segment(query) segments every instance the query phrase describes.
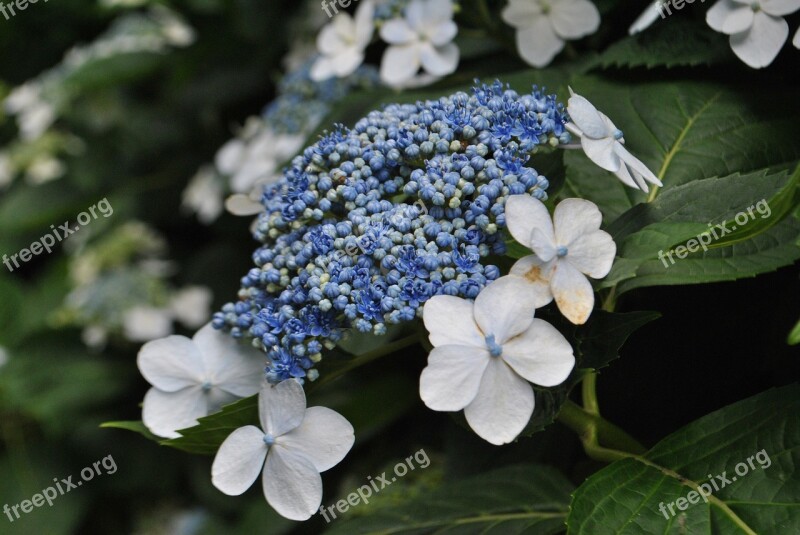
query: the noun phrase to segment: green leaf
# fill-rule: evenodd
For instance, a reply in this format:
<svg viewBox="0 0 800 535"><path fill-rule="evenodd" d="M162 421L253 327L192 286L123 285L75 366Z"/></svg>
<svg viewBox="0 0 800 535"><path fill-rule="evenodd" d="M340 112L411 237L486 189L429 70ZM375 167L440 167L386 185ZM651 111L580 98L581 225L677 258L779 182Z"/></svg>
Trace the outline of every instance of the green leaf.
<svg viewBox="0 0 800 535"><path fill-rule="evenodd" d="M122 429L138 433L151 440L157 441L161 440L151 433L141 421L108 421L110 422L105 422L100 425L101 428L116 429Z"/></svg>
<svg viewBox="0 0 800 535"><path fill-rule="evenodd" d="M405 504L388 510L380 509L373 513L365 512L365 516L349 519L345 517L337 521L326 533L331 535L453 533L464 534L479 534L534 533L544 535L563 532L567 505L572 486L567 479L551 467L535 465L520 465L507 467L443 485L439 488L419 496Z"/></svg>
<svg viewBox="0 0 800 535"><path fill-rule="evenodd" d="M773 87L757 94L748 86L732 86L678 79L639 83L630 85L595 77L579 77L572 80L572 87L591 101L623 130L627 148L655 173L664 183L663 189L654 187L646 194L625 186L612 174L598 168L580 151L569 151L565 156L567 171L565 193L595 202L599 206L607 225L636 204L653 200L671 189L697 180L763 171L774 172L794 167L800 158L800 145L793 142L795 126L789 111L798 109L792 91ZM713 198L703 197L692 201L701 207Z"/></svg>
<svg viewBox="0 0 800 535"><path fill-rule="evenodd" d="M610 46L600 57L600 63L604 68L613 67L666 67L708 65L722 62L732 57L727 39L712 31L704 23L674 16L663 22L659 20L646 31L625 38Z"/></svg>
<svg viewBox="0 0 800 535"><path fill-rule="evenodd" d="M573 387L579 383L587 373L603 368L619 356L619 351L630 335L643 326L659 317L660 313L642 311L623 313L613 313L600 310L595 310L587 322L581 326L575 326L567 321L559 314L548 314L537 312L537 316L551 323L562 332L573 347L576 359L576 368L564 383L554 388L546 388L534 387L536 401L534 414L522 434L529 435L542 430L553 422Z"/></svg>
<svg viewBox="0 0 800 535"><path fill-rule="evenodd" d="M800 533L800 480L796 477L795 468L800 462L800 388L797 384L778 389L773 389L716 411L690 424L669 436L645 454L618 461L588 478L574 494L568 520L569 534L721 534L776 534ZM711 492L707 503L697 494L692 494L693 505L685 501L700 485L709 485L701 490ZM720 487L716 491L709 482L710 478ZM676 500L682 500L683 511L679 510ZM663 502L666 513L658 508ZM674 516L670 514L669 505L673 506Z"/></svg>
<svg viewBox="0 0 800 535"><path fill-rule="evenodd" d="M642 286L704 283L737 279L775 270L800 258L800 248L795 243L800 233L800 222L790 215L797 203L800 172L799 167L790 178L785 172L770 174L760 172L699 180L670 189L659 196L651 203L639 204L625 213L607 228L618 245L617 258L611 272L600 284L601 288L617 285L618 295ZM676 247L684 247L692 240L697 251L687 254L685 250L677 249L685 258L676 257ZM698 237L703 235L706 252L698 242ZM723 231L716 225L723 225L729 232L723 236Z"/></svg>

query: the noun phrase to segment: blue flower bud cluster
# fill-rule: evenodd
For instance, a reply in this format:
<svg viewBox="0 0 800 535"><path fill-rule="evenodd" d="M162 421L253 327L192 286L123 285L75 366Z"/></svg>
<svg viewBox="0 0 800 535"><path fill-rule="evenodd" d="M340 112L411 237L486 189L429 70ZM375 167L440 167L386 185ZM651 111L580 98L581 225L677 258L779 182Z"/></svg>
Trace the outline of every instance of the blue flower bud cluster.
<svg viewBox="0 0 800 535"><path fill-rule="evenodd" d="M294 134L304 132L316 126L330 110L330 106L343 98L353 91L373 88L380 85L379 73L376 67L369 65L362 65L351 75L343 78L335 77L319 82L310 79L310 70L317 57L307 60L301 67L284 76L277 88L278 97L265 107L261 115L272 129L279 133Z"/></svg>
<svg viewBox="0 0 800 535"><path fill-rule="evenodd" d="M505 201L509 195L526 194L545 200L548 180L526 164L540 146L569 142L563 106L534 87L530 94L520 95L498 82L474 88L473 94L459 93L434 101L388 106L359 120L351 130L340 125L294 159L280 182L265 187L262 202L265 208L254 226L254 236L262 245L252 254L256 267L243 277L238 303L230 303L214 316L214 325L265 350L270 358L266 376L273 382L291 377L315 379L322 349L334 347L348 329L383 334L388 325L410 321L421 315L422 305L433 296L442 294L474 299L485 285L501 276L498 267L485 261L492 255L504 255Z"/></svg>

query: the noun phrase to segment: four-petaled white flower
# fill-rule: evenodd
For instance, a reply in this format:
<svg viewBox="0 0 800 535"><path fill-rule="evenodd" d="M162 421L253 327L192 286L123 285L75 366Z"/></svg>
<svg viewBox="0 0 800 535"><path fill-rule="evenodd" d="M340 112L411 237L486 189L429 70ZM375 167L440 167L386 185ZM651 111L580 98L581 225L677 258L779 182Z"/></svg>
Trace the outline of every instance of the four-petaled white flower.
<svg viewBox="0 0 800 535"><path fill-rule="evenodd" d="M324 407L306 407L306 399L302 386L293 378L275 385L264 383L259 394L259 412L261 428L251 425L237 429L222 444L212 464L212 484L225 494L235 496L240 495L250 488L263 470L263 491L267 501L280 515L292 520L307 520L321 507L322 485L320 473L333 467L343 459L354 443L354 431L352 425L339 413Z"/></svg>
<svg viewBox="0 0 800 535"><path fill-rule="evenodd" d="M535 198L525 195L515 195L508 198L505 208L506 224L513 237L520 243L531 249L535 254L519 259L511 269L511 273L525 278L534 290L533 304L538 308L546 305L554 299L561 313L574 324L584 324L589 317L594 305L594 295L592 287L586 276L596 279L605 277L610 270L616 253L616 245L609 234L599 229L602 221L602 216L596 205L584 199L566 199L557 205L552 220L544 204Z"/></svg>
<svg viewBox="0 0 800 535"><path fill-rule="evenodd" d="M208 324L196 333L192 339L175 335L149 342L140 349L137 361L140 372L153 387L145 394L142 419L149 430L158 436L173 438L180 436L176 430L196 425L198 418L203 417L238 398L255 394L264 380L264 361L262 353L251 347L243 346L231 337L214 329Z"/></svg>
<svg viewBox="0 0 800 535"><path fill-rule="evenodd" d="M575 40L594 33L600 25L600 15L593 3L587 0L510 0L502 13L502 17L505 22L516 29L516 38L517 48L522 58L528 63L536 67L543 67L549 64L552 60L564 47L566 40Z"/></svg>
<svg viewBox="0 0 800 535"><path fill-rule="evenodd" d="M730 44L733 51L744 63L753 68L759 69L771 64L788 38L789 28L783 17L800 9L800 0L720 0L706 12L706 21L712 29L730 35Z"/></svg>
<svg viewBox="0 0 800 535"><path fill-rule="evenodd" d="M320 81L336 76L341 78L351 74L364 62L364 51L371 41L374 31L374 6L371 0L364 0L353 17L346 13L342 13L334 17L333 21L322 29L317 38L317 48L321 55L312 66L310 73L311 80Z"/></svg>
<svg viewBox="0 0 800 535"><path fill-rule="evenodd" d="M513 441L527 425L534 410L534 392L528 381L544 387L556 386L566 380L574 366L575 360L571 346L557 330L545 321L534 318L536 289L520 277L512 275L498 278L479 293L474 303L457 297L442 295L433 297L424 305L423 317L433 349L420 378L420 396L429 408L440 411L464 411L467 422L478 435L492 444L499 445Z"/></svg>
<svg viewBox="0 0 800 535"><path fill-rule="evenodd" d="M380 37L390 45L383 55L380 73L381 78L386 84L396 87L405 87L409 82L417 83L415 76L421 67L425 72L436 77L444 76L454 72L458 64L460 54L457 46L451 42L457 34L458 28L453 20L453 6L451 0L411 0L405 11L405 18L397 18L386 21L380 29Z"/></svg>
<svg viewBox="0 0 800 535"><path fill-rule="evenodd" d="M599 111L585 98L573 92L570 87L571 96L568 102L567 110L571 121L565 125L570 132L580 138L582 147L586 155L596 164L603 169L613 172L622 182L631 187L643 190L645 192L649 191L647 181L661 187L661 181L638 159L631 154L624 146L624 139L622 133L606 115Z"/></svg>

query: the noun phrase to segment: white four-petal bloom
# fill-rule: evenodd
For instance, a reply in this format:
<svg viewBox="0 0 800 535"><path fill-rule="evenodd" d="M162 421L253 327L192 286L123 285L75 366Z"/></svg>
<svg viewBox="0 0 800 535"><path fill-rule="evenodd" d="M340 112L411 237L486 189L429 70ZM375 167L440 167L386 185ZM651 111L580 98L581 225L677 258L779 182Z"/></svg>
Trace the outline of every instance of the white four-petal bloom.
<svg viewBox="0 0 800 535"><path fill-rule="evenodd" d="M600 15L593 3L588 0L510 0L502 13L502 17L505 22L516 29L516 42L519 53L526 62L536 67L545 67L563 48L566 40L575 40L594 33L600 25Z"/></svg>
<svg viewBox="0 0 800 535"><path fill-rule="evenodd" d="M442 295L433 297L424 304L423 317L433 349L420 378L420 396L429 408L439 411L464 411L467 422L478 435L492 444L499 445L513 441L526 426L534 410L534 392L528 381L544 387L556 386L566 380L574 366L575 360L571 346L557 330L545 321L534 318L536 297L534 288L520 277L512 275L499 278L481 291L473 303L458 297Z"/></svg>
<svg viewBox="0 0 800 535"><path fill-rule="evenodd" d="M259 394L259 412L261 428L251 425L237 429L222 444L212 464L212 483L223 493L234 496L240 495L250 488L263 470L263 491L267 501L279 514L292 520L307 520L321 507L322 485L320 473L333 467L343 459L354 443L354 428L345 418L333 410L323 407L306 407L306 399L302 386L293 378L275 385L264 383Z"/></svg>
<svg viewBox="0 0 800 535"><path fill-rule="evenodd" d="M192 339L175 335L149 342L140 349L137 361L140 372L153 387L145 395L143 406L143 422L152 433L162 437L173 438L180 436L176 430L196 425L198 418L203 417L238 398L255 395L264 379L264 355L254 348L241 345L236 340L207 324L196 333Z"/></svg>
<svg viewBox="0 0 800 535"><path fill-rule="evenodd" d="M788 38L789 28L783 17L800 9L800 0L720 0L706 12L706 21L712 29L730 35L730 44L733 51L744 63L753 68L762 68L771 64Z"/></svg>
<svg viewBox="0 0 800 535"><path fill-rule="evenodd" d="M456 69L460 55L458 47L452 41L459 30L453 20L453 6L451 0L411 0L405 11L405 18L397 18L386 21L380 28L380 37L390 45L383 55L380 73L381 79L390 86L403 87L414 80L421 66L428 74L438 77L453 73Z"/></svg>
<svg viewBox="0 0 800 535"><path fill-rule="evenodd" d="M535 254L519 259L511 269L511 273L525 278L534 290L533 304L538 308L546 305L554 299L561 313L574 324L584 324L591 314L594 304L594 295L592 287L586 276L597 279L606 276L610 270L616 253L616 245L609 234L599 229L603 218L596 205L584 199L566 199L557 205L552 220L545 205L540 201L527 195L515 195L508 198L505 208L506 225L514 238L520 243L531 249Z"/></svg>
<svg viewBox="0 0 800 535"><path fill-rule="evenodd" d="M374 6L371 0L364 0L353 17L346 13L342 13L334 17L333 21L322 29L317 38L317 48L321 55L312 66L310 73L311 80L320 81L336 76L341 78L351 74L364 62L364 52L371 40L374 32Z"/></svg>
<svg viewBox="0 0 800 535"><path fill-rule="evenodd" d="M571 121L565 125L569 132L579 137L585 154L596 164L600 167L615 174L622 182L631 187L648 192L647 181L661 187L661 181L638 159L631 154L624 146L624 139L621 132L608 117L598 110L585 98L573 92L570 87L571 96L568 102L567 110Z"/></svg>

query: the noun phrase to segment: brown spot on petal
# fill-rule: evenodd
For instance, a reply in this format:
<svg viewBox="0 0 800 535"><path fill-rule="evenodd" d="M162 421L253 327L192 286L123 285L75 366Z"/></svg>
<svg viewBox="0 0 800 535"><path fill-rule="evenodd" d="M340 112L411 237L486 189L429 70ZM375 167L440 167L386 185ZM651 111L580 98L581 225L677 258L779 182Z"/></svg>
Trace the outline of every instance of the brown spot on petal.
<svg viewBox="0 0 800 535"><path fill-rule="evenodd" d="M571 322L576 325L583 325L588 319L592 310L592 306L587 303L586 296L578 291L562 292L554 296L558 307L562 314Z"/></svg>
<svg viewBox="0 0 800 535"><path fill-rule="evenodd" d="M526 279L533 283L540 282L549 283L549 279L543 274L540 264L539 266L534 266L523 275Z"/></svg>

